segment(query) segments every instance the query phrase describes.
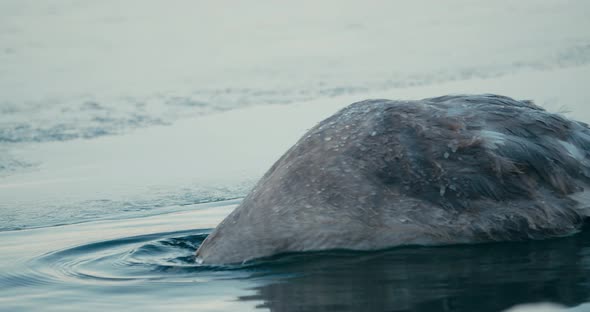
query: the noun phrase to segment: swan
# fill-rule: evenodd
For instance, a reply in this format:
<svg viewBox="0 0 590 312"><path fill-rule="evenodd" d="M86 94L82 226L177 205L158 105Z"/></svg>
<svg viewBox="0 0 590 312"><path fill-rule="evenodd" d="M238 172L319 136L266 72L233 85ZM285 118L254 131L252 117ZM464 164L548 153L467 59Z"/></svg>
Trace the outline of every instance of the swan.
<svg viewBox="0 0 590 312"><path fill-rule="evenodd" d="M584 191L590 182L590 130L587 124L571 120L559 114L551 113L529 101L520 101L501 95L485 94L481 95L449 95L412 101L373 99L351 104L313 127L271 167L236 209L219 224L196 251L198 262L216 264L237 263L283 253L337 249L360 250L375 250L408 245L437 245L552 238L572 234L580 230L585 218L590 215L590 198Z"/></svg>

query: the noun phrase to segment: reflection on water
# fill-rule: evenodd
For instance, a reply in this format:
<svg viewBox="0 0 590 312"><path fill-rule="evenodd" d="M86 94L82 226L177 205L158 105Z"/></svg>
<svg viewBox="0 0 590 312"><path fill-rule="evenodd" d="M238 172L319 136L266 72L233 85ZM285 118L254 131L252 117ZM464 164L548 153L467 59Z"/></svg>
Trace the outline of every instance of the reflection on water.
<svg viewBox="0 0 590 312"><path fill-rule="evenodd" d="M195 262L194 252L210 232L209 224L215 224L236 205L227 201L228 206L212 205L196 205L194 211L125 220L113 220L21 231L0 232L0 311L61 311L65 309L92 311L114 310L137 311L251 311L500 311L519 303L549 301L573 306L590 301L590 228L571 237L542 241L437 247L408 247L376 252L333 251L282 255L238 265L214 266L201 265Z"/></svg>
<svg viewBox="0 0 590 312"><path fill-rule="evenodd" d="M258 287L255 295L240 297L240 300L250 300L263 301L262 307L281 312L290 311L498 311L523 302L552 301L574 306L590 299L590 231L572 237L545 241L517 243L503 243L469 246L457 246L430 248L405 248L376 253L354 255L346 252L328 255L294 255L290 264L276 265L276 270L297 275L295 277Z"/></svg>

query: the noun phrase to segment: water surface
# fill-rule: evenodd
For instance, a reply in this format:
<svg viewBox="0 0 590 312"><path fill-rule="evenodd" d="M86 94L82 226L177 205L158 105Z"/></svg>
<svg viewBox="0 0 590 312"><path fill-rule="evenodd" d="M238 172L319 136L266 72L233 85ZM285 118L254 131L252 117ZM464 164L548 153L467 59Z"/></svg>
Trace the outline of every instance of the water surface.
<svg viewBox="0 0 590 312"><path fill-rule="evenodd" d="M136 311L161 311L165 309L207 311L236 311L260 309L274 311L498 311L523 302L552 301L574 306L588 301L590 292L590 230L570 237L542 241L435 247L406 247L374 252L333 251L282 255L238 265L212 266L200 265L195 262L195 251L211 230L207 227L235 207L235 203L222 202L217 204L197 205L190 211L119 221L94 222L50 228L2 232L0 238L3 253L0 257L0 300L4 311L54 311L75 310L100 311L106 309Z"/></svg>
<svg viewBox="0 0 590 312"><path fill-rule="evenodd" d="M203 266L194 262L194 252L209 232L230 212L274 161L311 127L347 104L368 98L415 99L454 93L496 93L535 101L538 105L590 123L590 25L588 1L433 1L310 1L277 4L273 1L242 2L226 1L126 1L4 0L0 4L0 311L94 311L98 310L157 311L499 311L517 303L551 301L573 306L590 302L588 231L569 237L546 241L429 248L404 248L368 253L344 251L290 255L234 266Z"/></svg>

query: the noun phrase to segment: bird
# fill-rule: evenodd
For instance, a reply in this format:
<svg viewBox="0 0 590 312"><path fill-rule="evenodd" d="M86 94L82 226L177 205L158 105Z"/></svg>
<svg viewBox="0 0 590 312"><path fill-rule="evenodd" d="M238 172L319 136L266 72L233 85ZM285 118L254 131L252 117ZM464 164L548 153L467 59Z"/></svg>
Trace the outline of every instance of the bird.
<svg viewBox="0 0 590 312"><path fill-rule="evenodd" d="M413 245L439 245L544 239L571 235L579 231L590 214L590 194L586 191L590 183L590 129L588 125L548 111L528 100L516 100L506 96L491 94L464 95L460 94L413 100L372 99L353 103L313 127L270 168L246 197L209 235L195 253L197 261L206 264L232 264L287 253L341 249L365 251Z"/></svg>

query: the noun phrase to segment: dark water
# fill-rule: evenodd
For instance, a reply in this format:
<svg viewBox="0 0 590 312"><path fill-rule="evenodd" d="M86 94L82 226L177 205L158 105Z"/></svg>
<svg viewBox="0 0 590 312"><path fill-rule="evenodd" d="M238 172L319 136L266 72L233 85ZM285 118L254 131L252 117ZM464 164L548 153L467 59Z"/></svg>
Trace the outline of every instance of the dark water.
<svg viewBox="0 0 590 312"><path fill-rule="evenodd" d="M290 311L499 311L523 302L553 301L573 307L590 300L590 231L586 230L571 237L542 241L437 247L409 247L376 252L337 251L284 255L235 266L206 266L195 263L194 253L211 229L165 230L174 227L188 227L189 220L206 217L207 210L115 222L100 222L31 230L0 233L0 273L0 311L124 310L131 311L153 311L169 309L176 311L240 311L245 310ZM114 233L113 238L105 238L107 228ZM210 207L209 211L222 210L218 207Z"/></svg>

